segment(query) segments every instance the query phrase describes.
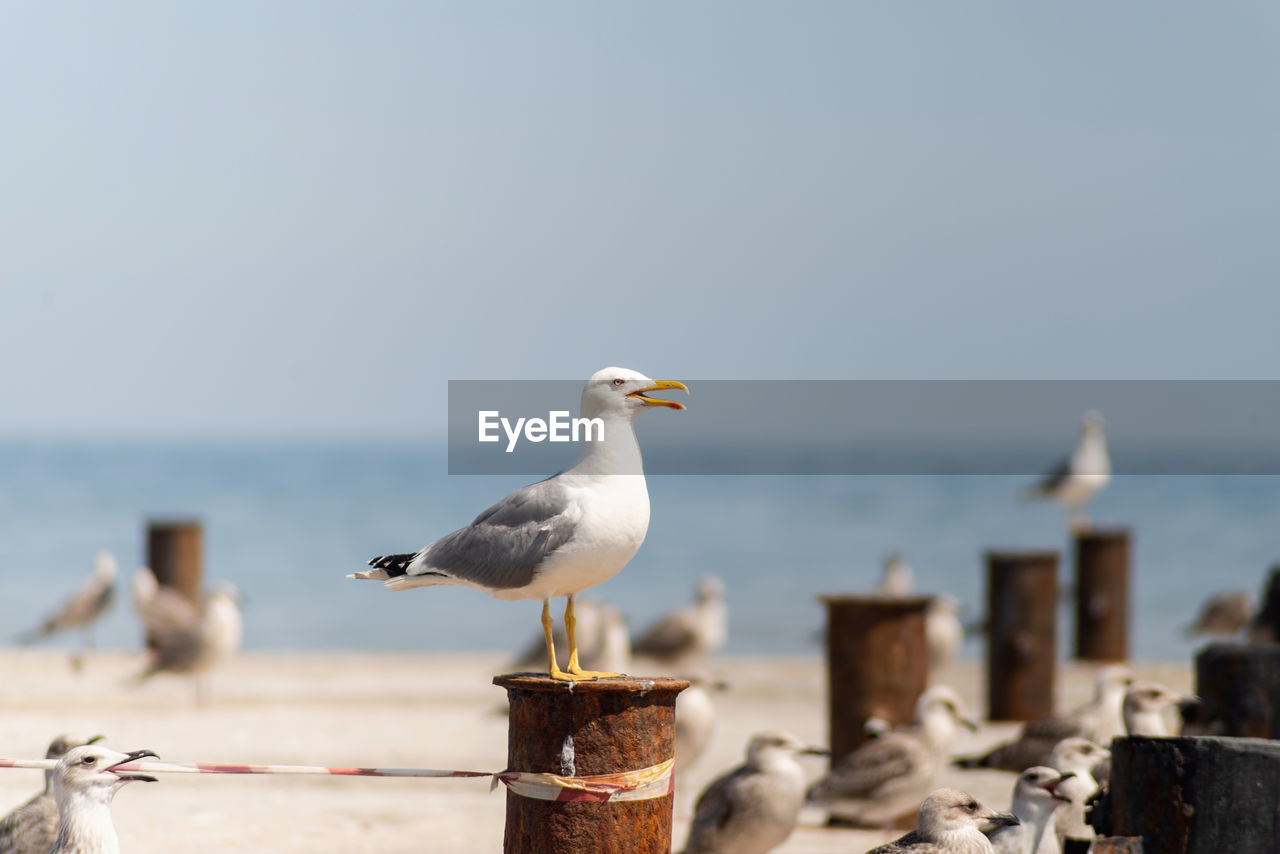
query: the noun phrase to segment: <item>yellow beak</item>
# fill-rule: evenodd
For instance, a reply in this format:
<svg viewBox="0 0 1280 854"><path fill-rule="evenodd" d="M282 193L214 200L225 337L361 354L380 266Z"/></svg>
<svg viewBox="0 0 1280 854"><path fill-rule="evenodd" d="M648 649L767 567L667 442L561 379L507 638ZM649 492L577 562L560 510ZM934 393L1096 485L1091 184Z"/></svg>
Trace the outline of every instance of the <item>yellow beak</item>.
<svg viewBox="0 0 1280 854"><path fill-rule="evenodd" d="M689 393L688 389L682 382L676 381L661 380L646 388L629 393L627 396L639 399L646 406L663 406L678 410L682 410L686 408L683 404L672 401L647 397L647 392L665 389L679 389Z"/></svg>

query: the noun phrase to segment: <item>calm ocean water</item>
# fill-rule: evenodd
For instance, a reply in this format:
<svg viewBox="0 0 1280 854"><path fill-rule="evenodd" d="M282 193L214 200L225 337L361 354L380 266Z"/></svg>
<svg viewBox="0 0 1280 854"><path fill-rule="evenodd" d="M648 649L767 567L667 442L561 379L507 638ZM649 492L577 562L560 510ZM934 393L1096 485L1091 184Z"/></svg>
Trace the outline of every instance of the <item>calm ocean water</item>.
<svg viewBox="0 0 1280 854"><path fill-rule="evenodd" d="M501 603L473 590L442 588L395 593L343 577L375 554L412 550L460 525L529 478L447 475L443 446L379 445L176 445L7 442L0 445L0 638L11 639L87 576L95 550L106 547L118 555L125 579L142 560L146 518L198 516L205 525L205 582L227 579L247 593L246 646L263 650L506 650L523 645L537 631L538 603ZM731 613L730 654L818 653L813 637L823 622L820 593L865 591L877 582L882 556L895 549L908 555L922 592L947 591L978 612L983 598L982 550L993 546L1066 548L1063 514L1052 504L1024 504L1014 498L1029 476L693 476L649 477L653 516L647 542L626 570L589 593L618 605L636 626L689 599L697 578L711 572L726 579ZM1133 648L1139 658L1184 660L1196 646L1179 635L1206 593L1230 589L1258 590L1268 567L1280 557L1280 476L1117 476L1091 509L1096 523L1132 525L1135 537ZM119 586L117 604L98 632L100 646L133 650L140 642L125 583ZM980 654L981 645L970 641L966 654Z"/></svg>

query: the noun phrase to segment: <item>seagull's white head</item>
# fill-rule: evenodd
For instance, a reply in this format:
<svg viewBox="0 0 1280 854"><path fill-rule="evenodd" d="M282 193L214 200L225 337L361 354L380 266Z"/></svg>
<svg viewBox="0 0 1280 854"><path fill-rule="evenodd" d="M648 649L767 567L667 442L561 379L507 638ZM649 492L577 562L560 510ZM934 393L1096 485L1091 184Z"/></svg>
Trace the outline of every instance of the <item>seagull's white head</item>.
<svg viewBox="0 0 1280 854"><path fill-rule="evenodd" d="M1015 784L1014 793L1015 813L1018 809L1017 804L1038 804L1044 807L1054 808L1060 804L1069 801L1068 797L1060 792L1059 788L1063 782L1075 776L1074 772L1061 773L1054 768L1043 766L1035 766L1022 771Z"/></svg>
<svg viewBox="0 0 1280 854"><path fill-rule="evenodd" d="M1122 696L1134 681L1132 672L1126 665L1108 665L1100 669L1095 676L1095 698L1100 700L1104 698Z"/></svg>
<svg viewBox="0 0 1280 854"><path fill-rule="evenodd" d="M823 748L811 747L806 745L796 737L787 733L778 731L765 731L753 735L748 744L746 755L748 766L758 769L774 761L787 760L797 755L829 755L829 751Z"/></svg>
<svg viewBox="0 0 1280 854"><path fill-rule="evenodd" d="M667 389L689 390L682 382L670 380L654 380L638 372L623 368L609 367L595 373L587 382L582 394L581 413L583 417L621 417L632 419L646 407L659 406L680 410L685 408L684 404L649 396L649 392Z"/></svg>
<svg viewBox="0 0 1280 854"><path fill-rule="evenodd" d="M1054 746L1050 756L1050 765L1062 772L1088 773L1092 776L1094 770L1099 764L1109 760L1111 755L1109 750L1083 737L1076 736L1063 739Z"/></svg>
<svg viewBox="0 0 1280 854"><path fill-rule="evenodd" d="M990 833L1002 827L1020 825L1020 820L1011 814L1000 813L984 805L968 793L958 789L944 788L933 791L923 802L918 813L917 828L919 834L924 841L937 843L973 837L979 833Z"/></svg>
<svg viewBox="0 0 1280 854"><path fill-rule="evenodd" d="M95 577L103 583L112 583L116 577L118 568L116 559L110 551L102 550L95 555L93 572Z"/></svg>
<svg viewBox="0 0 1280 854"><path fill-rule="evenodd" d="M133 781L155 782L155 777L122 770L122 766L147 756L157 756L152 751L144 750L122 753L98 744L90 744L70 749L59 761L54 770L54 788L60 800L68 793L76 793L102 803L109 803L117 790L126 783Z"/></svg>
<svg viewBox="0 0 1280 854"><path fill-rule="evenodd" d="M968 716L964 703L956 691L945 685L937 685L925 691L918 699L916 708L918 720L929 730L931 723L950 730L954 723L958 723L975 732L979 725Z"/></svg>

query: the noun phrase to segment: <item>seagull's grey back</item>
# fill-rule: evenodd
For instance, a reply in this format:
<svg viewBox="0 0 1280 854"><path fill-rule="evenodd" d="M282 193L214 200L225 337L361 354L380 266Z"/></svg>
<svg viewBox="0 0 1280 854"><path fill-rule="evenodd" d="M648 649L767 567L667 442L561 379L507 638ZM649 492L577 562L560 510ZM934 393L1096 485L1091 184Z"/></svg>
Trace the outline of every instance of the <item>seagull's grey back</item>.
<svg viewBox="0 0 1280 854"><path fill-rule="evenodd" d="M553 477L519 489L481 513L470 525L442 537L425 548L409 569L409 575L443 574L467 583L493 590L522 588L532 582L541 563L572 537L577 521L566 513L570 506L568 490Z"/></svg>

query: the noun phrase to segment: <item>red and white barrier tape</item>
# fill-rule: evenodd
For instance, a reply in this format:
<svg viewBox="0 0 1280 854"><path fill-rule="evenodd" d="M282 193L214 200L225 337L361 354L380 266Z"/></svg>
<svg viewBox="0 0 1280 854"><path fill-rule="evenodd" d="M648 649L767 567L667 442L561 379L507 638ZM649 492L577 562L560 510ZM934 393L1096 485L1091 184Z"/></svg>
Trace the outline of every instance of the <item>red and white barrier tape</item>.
<svg viewBox="0 0 1280 854"><path fill-rule="evenodd" d="M249 765L202 763L135 762L117 766L120 771L143 773L178 773L256 775L276 774L416 778L458 778L491 777L522 797L563 802L603 802L657 798L669 794L673 790L672 760L636 771L581 777L567 777L545 773L504 771L492 772L405 768L368 768L284 765ZM30 760L0 759L0 768L18 768L48 770L56 766L57 760L48 759Z"/></svg>

